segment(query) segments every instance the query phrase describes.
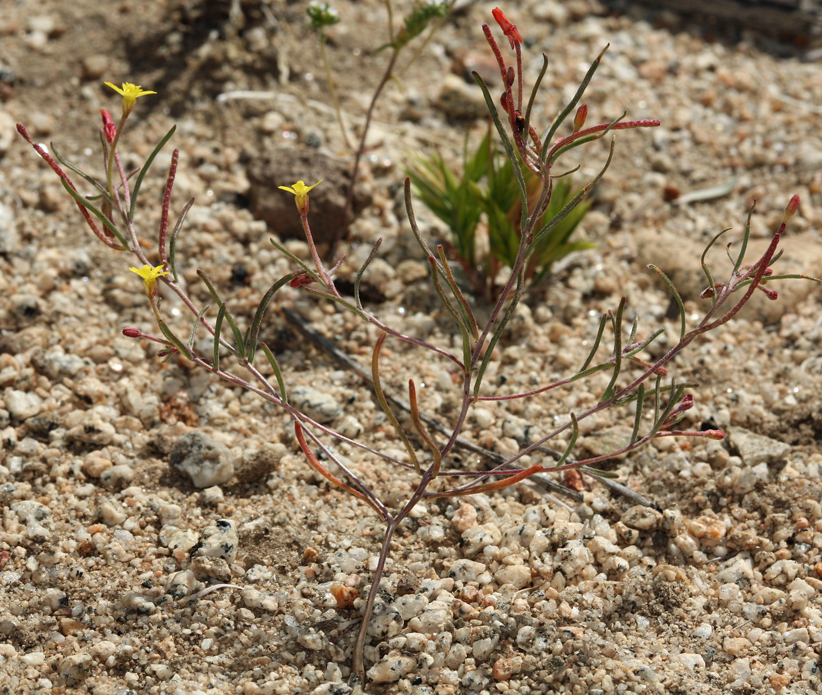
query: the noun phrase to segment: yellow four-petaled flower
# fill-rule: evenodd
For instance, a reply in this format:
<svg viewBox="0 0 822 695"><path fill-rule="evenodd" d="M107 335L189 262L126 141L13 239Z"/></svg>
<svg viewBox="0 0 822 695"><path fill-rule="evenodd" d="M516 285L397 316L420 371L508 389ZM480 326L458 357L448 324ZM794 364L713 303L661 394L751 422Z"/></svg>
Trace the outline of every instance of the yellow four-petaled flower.
<svg viewBox="0 0 822 695"><path fill-rule="evenodd" d="M157 278L169 274L164 265L153 267L148 265L144 265L139 269L132 267L129 270L136 273L143 279L145 292L150 299L155 296L157 287Z"/></svg>
<svg viewBox="0 0 822 695"><path fill-rule="evenodd" d="M308 192L322 182L322 180L311 186L307 186L304 181L300 180L291 186L279 186L278 188L289 192L295 195L295 200L298 210L301 214L307 211L308 205Z"/></svg>
<svg viewBox="0 0 822 695"><path fill-rule="evenodd" d="M156 94L156 92L143 90L141 86L130 83L123 83L121 88L109 82L104 83L123 96L122 103L123 114L127 115L133 108L137 98L147 95Z"/></svg>

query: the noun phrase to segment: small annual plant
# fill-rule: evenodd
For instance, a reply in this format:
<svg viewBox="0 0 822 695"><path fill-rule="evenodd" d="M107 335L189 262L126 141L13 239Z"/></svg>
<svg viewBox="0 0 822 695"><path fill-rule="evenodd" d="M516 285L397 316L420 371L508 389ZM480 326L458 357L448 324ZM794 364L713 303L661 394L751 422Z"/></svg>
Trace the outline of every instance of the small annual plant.
<svg viewBox="0 0 822 695"><path fill-rule="evenodd" d="M439 152L417 159L405 170L412 183L412 190L425 206L449 227L451 237L442 241L449 255L459 263L476 295L483 296L492 301L497 298L496 278L501 267L514 268L519 247L521 202L519 190L511 161L501 155L492 138L490 129L473 153L469 155L466 139L461 173L452 169ZM532 284L539 282L547 275L554 263L571 253L596 247L592 242L570 240L571 236L589 209L591 201L581 200L550 232L533 250L526 267L526 279ZM549 204L538 223L546 227L574 198L572 180L569 176L554 178L554 188ZM534 205L541 192L542 182L518 159L517 164L525 181L529 205ZM476 232L484 213L487 232L487 244L481 243Z"/></svg>
<svg viewBox="0 0 822 695"><path fill-rule="evenodd" d="M96 237L109 247L136 258L135 268L159 328L156 336L128 326L124 335L157 343L163 356L184 356L192 364L235 386L251 391L291 415L295 437L309 464L332 484L358 498L385 523L385 534L352 655L352 671L363 682L366 677L364 652L371 616L395 531L421 501L493 492L542 473L594 466L608 458L636 450L654 439L677 436L722 439L722 431L680 431L675 428L695 402L686 389L695 385L668 372L672 359L700 336L732 320L757 290L777 299L769 283L793 276L773 274L771 266L782 253L777 249L790 217L798 210L799 198L793 195L765 253L751 264L743 264L750 228L748 224L726 280L719 282L707 264L707 252L721 235L714 238L702 256L710 305L697 323L689 327L680 296L669 280L657 269L680 308L679 338L652 364L641 359L641 352L664 331L659 327L640 338L637 318L626 327L626 299L602 316L590 352L578 369L563 379L521 393L498 395L484 379L496 346L516 308L527 282L528 264L543 240L575 209L610 162L557 213L544 222L556 186L551 169L563 154L618 130L659 125L657 121L613 121L584 128L586 109L578 109L569 133L557 136L579 101L602 57L596 58L575 96L540 137L531 121L531 110L544 68L523 111L522 38L498 8L493 14L511 46L517 67L509 67L488 25L482 28L499 65L505 86L500 112L478 76L496 131L513 170L522 207L518 245L510 274L485 323L478 323L468 300L456 283L443 245L432 248L416 226L409 180L405 184L405 202L413 234L426 256L433 286L461 338L459 351L452 352L403 333L384 322L361 302L359 286L381 244L379 239L357 275L353 300L340 294L333 280L341 259L328 268L314 246L309 220L311 186L302 181L283 187L294 198L313 258L305 263L273 238L273 245L293 262L294 270L271 284L252 316L242 317L230 312L219 288L201 271L197 271L214 303L200 306L179 282L180 266L176 242L192 200L183 206L175 224L171 225L170 212L179 151L174 150L163 194L157 244L158 264L150 263L138 237L135 218L145 173L174 132L172 127L137 172L126 173L117 147L137 99L151 93L129 83L114 88L122 95L122 114L117 122L104 110L101 137L105 175L100 180L79 170L52 147L51 153L31 140L22 123L17 129L59 177ZM396 432L404 457L348 437L299 410L288 399L288 378L260 334L267 306L285 284L330 303L379 330L370 358L375 397ZM450 465L450 457L472 407L488 401L504 402L532 398L603 372L597 403L581 412L569 412L559 426L487 472L468 471ZM431 359L446 361L456 372L461 399L444 437L432 431L418 405L416 380L408 380L409 421L403 423L391 409L381 374L385 342L398 341L423 350ZM630 403L634 410L632 434L620 449L587 459L573 460L579 429L578 423L601 412ZM409 498L392 509L334 449L335 441L359 448L365 455L414 477L415 483ZM179 336L169 328L159 286L163 285L190 313L192 324L188 336ZM523 459L566 432L570 440L554 461L523 465ZM527 186L519 161L543 184L537 200L529 207ZM209 351L194 348L198 329L211 335ZM81 177L92 189L91 195L81 194L69 174ZM601 350L606 328L610 328L610 349Z"/></svg>

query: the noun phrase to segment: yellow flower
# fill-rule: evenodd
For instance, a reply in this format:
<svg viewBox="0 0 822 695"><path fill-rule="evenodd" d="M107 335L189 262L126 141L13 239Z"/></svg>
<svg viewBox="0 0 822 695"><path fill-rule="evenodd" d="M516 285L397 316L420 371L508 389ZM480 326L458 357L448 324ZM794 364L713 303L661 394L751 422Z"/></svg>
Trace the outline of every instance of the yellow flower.
<svg viewBox="0 0 822 695"><path fill-rule="evenodd" d="M161 265L153 268L148 265L144 265L139 269L132 267L129 270L136 273L143 279L145 292L150 299L154 297L156 293L157 282L157 278L170 273L164 270L165 266Z"/></svg>
<svg viewBox="0 0 822 695"><path fill-rule="evenodd" d="M301 180L290 186L279 186L278 188L289 192L295 195L295 201L298 210L301 214L307 212L308 208L308 192L322 182L322 180L311 186L306 186L305 182Z"/></svg>
<svg viewBox="0 0 822 695"><path fill-rule="evenodd" d="M130 83L122 83L122 89L109 82L104 83L123 96L122 102L123 114L126 115L132 110L138 97L157 93L153 91L144 91L141 86Z"/></svg>

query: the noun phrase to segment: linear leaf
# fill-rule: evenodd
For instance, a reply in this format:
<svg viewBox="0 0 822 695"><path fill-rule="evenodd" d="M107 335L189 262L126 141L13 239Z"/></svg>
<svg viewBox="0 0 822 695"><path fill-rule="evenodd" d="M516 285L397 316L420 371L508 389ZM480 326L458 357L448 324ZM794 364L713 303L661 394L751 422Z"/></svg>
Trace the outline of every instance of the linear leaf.
<svg viewBox="0 0 822 695"><path fill-rule="evenodd" d="M188 344L188 349L193 349L193 346L197 329L200 324L202 317L204 316L210 305L205 305L202 309L198 314L196 319L192 326L189 337Z"/></svg>
<svg viewBox="0 0 822 695"><path fill-rule="evenodd" d="M281 370L277 361L271 350L270 350L265 342L261 342L260 346L267 358L277 380L283 402L288 403L287 393Z"/></svg>
<svg viewBox="0 0 822 695"><path fill-rule="evenodd" d="M219 371L219 350L221 343L220 337L221 335L222 325L226 311L226 306L224 303L220 303L218 313L215 324L213 351L213 364L215 371Z"/></svg>
<svg viewBox="0 0 822 695"><path fill-rule="evenodd" d="M155 158L177 129L175 123L168 132L160 141L149 156L140 171L134 186L131 203L128 216L129 220L133 220L134 212L138 194L143 180Z"/></svg>
<svg viewBox="0 0 822 695"><path fill-rule="evenodd" d="M256 310L251 326L247 342L248 362L252 362L255 355L258 336L265 310L274 294L283 286L291 281L299 273L292 273L285 276L273 284L263 297Z"/></svg>
<svg viewBox="0 0 822 695"><path fill-rule="evenodd" d="M192 197L184 207L173 229L169 239L169 264L174 281L178 283L178 277L176 263L176 248L177 236L181 229L185 219L190 209L195 202L195 198Z"/></svg>
<svg viewBox="0 0 822 695"><path fill-rule="evenodd" d="M674 284L662 270L653 264L649 264L648 267L657 272L672 294L678 306L680 315L680 340L685 337L686 330L685 307L682 299Z"/></svg>

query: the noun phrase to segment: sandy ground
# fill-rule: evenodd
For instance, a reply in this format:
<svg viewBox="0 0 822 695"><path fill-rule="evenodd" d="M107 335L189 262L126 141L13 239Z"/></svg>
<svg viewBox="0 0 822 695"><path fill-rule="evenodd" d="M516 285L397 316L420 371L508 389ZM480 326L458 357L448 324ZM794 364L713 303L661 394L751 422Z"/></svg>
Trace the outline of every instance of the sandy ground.
<svg viewBox="0 0 822 695"><path fill-rule="evenodd" d="M267 240L274 233L286 240L296 221L292 199L275 186L321 179L316 215L338 204L351 158L339 134L315 40L304 22L306 2L195 3L151 1L110 6L47 1L3 5L0 35L0 693L348 693L352 644L384 530L371 510L314 474L296 445L287 414L176 359L163 363L154 344L122 336L126 325L157 334L131 258L109 251L92 237L54 175L13 131L17 120L80 166L99 172L99 108L118 109L118 99L102 82L133 81L159 94L141 99L123 145L127 167L139 164L174 122L180 161L172 211L196 195L178 250L183 281L198 304L212 301L194 271L208 272L242 322L249 321L261 294L291 267ZM693 345L674 365L677 375L701 384L685 427L726 430L723 443L667 439L605 466L653 506L641 506L586 477L577 499L518 486L500 493L421 504L397 532L366 649L371 693L820 693L819 650L822 640L822 374L820 292L812 283L782 284L778 302L761 297L731 324ZM535 79L544 49L551 61L535 116L548 123L606 42L611 47L588 92L589 119L660 118L660 129L619 134L615 162L593 195L595 202L579 233L599 246L562 262L546 286L528 294L488 373L498 395L530 389L579 369L601 315L625 297L645 336L658 326L678 332L676 307L647 263L659 265L682 289L689 327L702 315L700 249L725 226L737 242L753 198L752 245L762 249L793 193L803 200L785 241L784 270L822 275L822 140L818 127L822 96L817 65L764 52L754 35L715 37L670 15L614 15L594 3L537 1L505 8L526 39L528 79ZM481 95L463 79L466 70L493 67L479 27L494 5L474 2L446 23L416 64L388 87L377 109L351 234L344 249L361 262L377 235L385 241L367 277L369 308L395 327L450 350L460 339L429 286L426 265L408 230L399 192L409 153L434 148L458 158L466 127L482 136ZM313 347L282 313L287 306L366 367L377 332L300 290L284 289L261 334L278 356L298 402L342 432L399 457L402 449L368 385ZM382 2L338 2L342 22L329 32L329 53L348 127L357 130L385 58L366 52L383 41L387 13ZM595 405L608 377L527 400L473 409L463 435L487 449L510 456L575 411ZM402 394L409 376L425 383L421 407L447 423L460 397L447 364L394 341L384 350L386 388ZM392 507L409 497L415 478L343 444L337 450ZM574 456L595 455L629 433L633 417L625 406L586 421ZM141 240L154 249L168 150L147 177L138 217ZM162 304L172 328L187 336L192 319L170 295ZM607 155L604 147L588 150L577 179L593 176ZM457 453L448 465L476 469L486 464L475 454ZM420 207L421 226L432 239L443 226ZM711 258L718 277L730 269L720 247ZM290 237L288 250L307 260L307 244ZM646 357L658 357L673 339L664 336ZM726 184L722 197L689 195Z"/></svg>

